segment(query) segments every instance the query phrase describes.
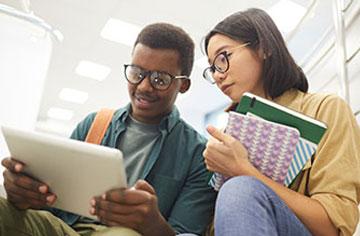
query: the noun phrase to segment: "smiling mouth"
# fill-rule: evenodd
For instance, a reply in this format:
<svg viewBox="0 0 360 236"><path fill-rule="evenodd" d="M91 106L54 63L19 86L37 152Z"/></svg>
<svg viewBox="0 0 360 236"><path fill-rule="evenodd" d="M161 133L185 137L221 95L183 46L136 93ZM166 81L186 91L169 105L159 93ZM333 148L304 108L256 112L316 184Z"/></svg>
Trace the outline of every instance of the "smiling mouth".
<svg viewBox="0 0 360 236"><path fill-rule="evenodd" d="M156 102L156 99L154 98L152 98L144 96L140 96L134 95L134 97L136 100L138 104L138 105L143 106L148 106Z"/></svg>

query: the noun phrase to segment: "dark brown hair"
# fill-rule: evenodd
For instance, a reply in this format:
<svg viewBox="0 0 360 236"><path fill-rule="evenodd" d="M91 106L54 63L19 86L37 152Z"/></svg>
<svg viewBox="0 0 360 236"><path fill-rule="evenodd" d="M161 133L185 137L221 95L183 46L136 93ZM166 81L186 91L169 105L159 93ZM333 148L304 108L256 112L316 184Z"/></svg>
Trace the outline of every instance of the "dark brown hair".
<svg viewBox="0 0 360 236"><path fill-rule="evenodd" d="M287 49L285 42L280 32L271 18L266 12L260 9L251 8L245 11L239 11L227 17L215 26L206 36L204 41L205 51L207 55L207 48L211 37L216 34L221 34L229 37L233 39L251 43L248 47L255 51L260 48L262 49L266 58L265 58L263 66L263 73L261 79L263 81L264 87L265 95L274 98L278 97L288 90L294 88L307 93L308 87L307 79L302 69L297 65Z"/></svg>
<svg viewBox="0 0 360 236"><path fill-rule="evenodd" d="M173 49L179 52L180 56L180 61L181 75L190 76L192 70L194 59L194 42L190 37L184 30L179 27L170 24L164 23L155 23L147 26L140 32L134 44L134 48L139 43L154 49Z"/></svg>

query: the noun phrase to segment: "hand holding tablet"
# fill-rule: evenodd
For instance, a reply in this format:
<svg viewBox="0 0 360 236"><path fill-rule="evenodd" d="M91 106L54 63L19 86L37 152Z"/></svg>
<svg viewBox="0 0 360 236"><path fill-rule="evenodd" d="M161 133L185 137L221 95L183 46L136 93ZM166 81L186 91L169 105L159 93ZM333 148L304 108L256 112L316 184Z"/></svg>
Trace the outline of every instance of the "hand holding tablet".
<svg viewBox="0 0 360 236"><path fill-rule="evenodd" d="M14 160L4 158L5 166L13 169L13 173L7 173L11 179L10 174L14 174L17 170L27 175L21 175L20 186L27 190L24 195L31 199L32 207L39 207L43 204L49 205L55 203L51 206L81 215L93 218L96 218L89 214L90 205L89 203L92 197L102 194L110 189L126 187L126 178L121 151L112 148L86 143L84 142L16 129L9 127L1 127L7 144L12 157L25 164L24 166L16 165ZM28 207L24 205L20 207Z"/></svg>

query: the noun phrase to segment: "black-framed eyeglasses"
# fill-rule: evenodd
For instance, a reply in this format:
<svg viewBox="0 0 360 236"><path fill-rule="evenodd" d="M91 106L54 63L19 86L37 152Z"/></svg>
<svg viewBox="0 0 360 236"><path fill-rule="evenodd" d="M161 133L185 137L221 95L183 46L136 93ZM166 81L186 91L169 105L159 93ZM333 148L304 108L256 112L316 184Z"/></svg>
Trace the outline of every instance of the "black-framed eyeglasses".
<svg viewBox="0 0 360 236"><path fill-rule="evenodd" d="M150 84L153 88L157 90L164 91L168 89L171 85L174 79L185 79L189 77L185 76L175 76L166 71L153 71L147 70L137 65L125 64L124 67L124 71L126 80L130 83L135 85L141 83L143 79L145 79L148 75L150 83Z"/></svg>
<svg viewBox="0 0 360 236"><path fill-rule="evenodd" d="M229 56L232 54L225 50L216 55L216 57L214 59L213 64L209 67L206 68L203 73L203 77L209 82L212 84L213 84L217 81L215 81L214 74L215 70L221 73L224 73L228 71L229 67ZM247 46L251 43L249 42L242 44L231 49L232 51L232 53L235 49L239 49Z"/></svg>

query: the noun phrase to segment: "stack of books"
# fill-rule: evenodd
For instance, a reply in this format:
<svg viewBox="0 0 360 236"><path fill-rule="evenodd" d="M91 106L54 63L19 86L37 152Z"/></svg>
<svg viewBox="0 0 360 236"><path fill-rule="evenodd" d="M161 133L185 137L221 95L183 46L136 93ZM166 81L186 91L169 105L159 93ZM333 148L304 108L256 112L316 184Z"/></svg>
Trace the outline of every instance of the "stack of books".
<svg viewBox="0 0 360 236"><path fill-rule="evenodd" d="M316 150L317 146L328 127L324 123L275 103L250 93L245 93L237 107L236 112L230 112L228 122L225 131L240 141L248 151L248 156L249 160L262 174L287 187L290 186L303 167L309 160ZM217 173L213 173L209 183L217 191L227 179L227 178Z"/></svg>

